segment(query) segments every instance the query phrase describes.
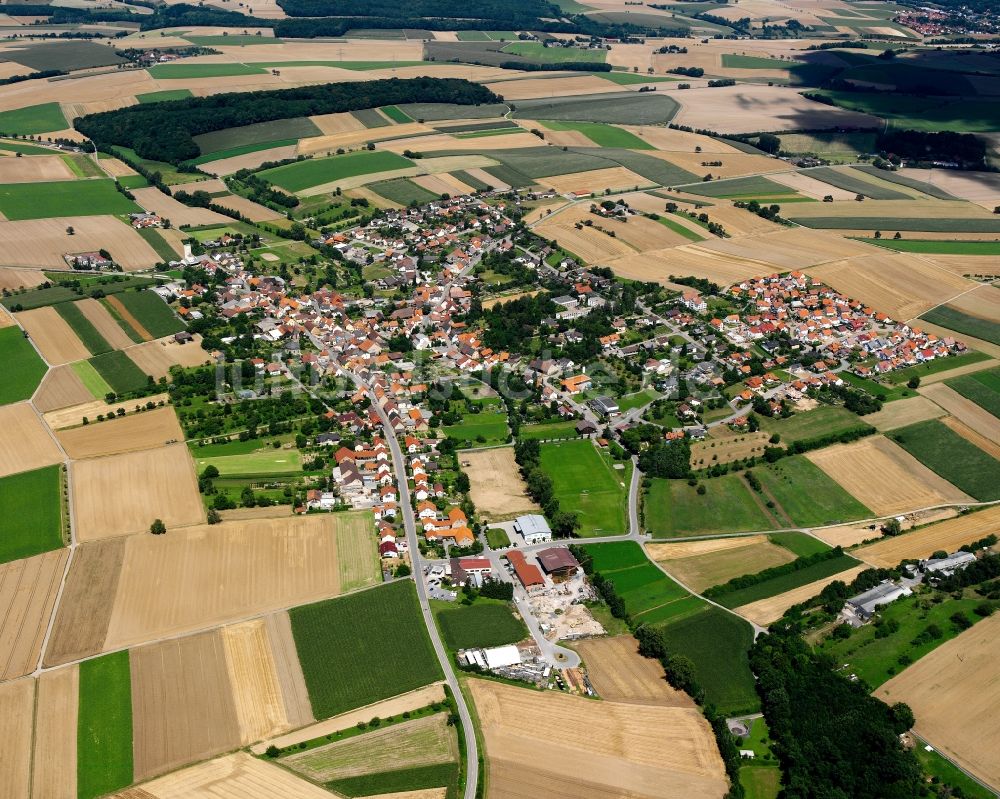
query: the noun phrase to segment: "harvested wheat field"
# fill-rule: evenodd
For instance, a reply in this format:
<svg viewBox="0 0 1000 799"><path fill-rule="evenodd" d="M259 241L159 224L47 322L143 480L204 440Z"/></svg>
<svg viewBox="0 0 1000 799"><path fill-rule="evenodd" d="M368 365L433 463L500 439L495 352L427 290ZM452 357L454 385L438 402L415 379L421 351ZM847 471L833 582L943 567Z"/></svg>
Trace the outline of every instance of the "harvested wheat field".
<svg viewBox="0 0 1000 799"><path fill-rule="evenodd" d="M946 169L923 169L903 168L899 174L921 181L926 181L955 196L977 204L991 211L1000 203L1000 178L994 173L968 172Z"/></svg>
<svg viewBox="0 0 1000 799"><path fill-rule="evenodd" d="M568 216L564 221L564 214L558 214L549 218L534 228L538 234L548 239L553 239L562 247L580 258L586 263L604 262L638 254L626 244L601 232L593 227L582 227L578 230Z"/></svg>
<svg viewBox="0 0 1000 799"><path fill-rule="evenodd" d="M807 197L817 200L821 200L830 195L834 201L850 201L855 200L856 194L820 181L804 173L795 171L769 175L768 179L785 186Z"/></svg>
<svg viewBox="0 0 1000 799"><path fill-rule="evenodd" d="M939 304L944 303L976 286L972 282L941 269L911 254L891 254L887 253L862 256L807 269L809 274L847 296L861 301L899 321L911 319Z"/></svg>
<svg viewBox="0 0 1000 799"><path fill-rule="evenodd" d="M288 145L221 159L204 163L199 166L202 171L218 176L230 175L242 169L257 169L265 162L282 160L295 157L298 153L296 145Z"/></svg>
<svg viewBox="0 0 1000 799"><path fill-rule="evenodd" d="M938 372L921 378L921 386L926 386L945 381L960 376L994 368L1000 365L1000 360L989 359L958 367L942 372ZM931 332L935 332L944 337L952 334L940 328L933 328L922 320L920 327ZM964 341L970 341L966 337Z"/></svg>
<svg viewBox="0 0 1000 799"><path fill-rule="evenodd" d="M512 446L479 450L468 450L460 453L462 468L468 476L471 484L471 498L479 512L491 517L512 516L517 514L538 512L539 507L527 494L525 485L517 469Z"/></svg>
<svg viewBox="0 0 1000 799"><path fill-rule="evenodd" d="M91 424L57 432L56 436L69 457L73 459L92 458L160 447L169 441L181 441L184 437L172 405L124 416L96 424Z"/></svg>
<svg viewBox="0 0 1000 799"><path fill-rule="evenodd" d="M8 683L0 684L0 732L5 744L0 750L0 799L23 799L30 795L32 743L32 727L35 692L35 681L29 678Z"/></svg>
<svg viewBox="0 0 1000 799"><path fill-rule="evenodd" d="M988 454L995 459L1000 460L1000 445L992 440L982 435L954 417L949 416L942 419L942 423L951 429L960 436Z"/></svg>
<svg viewBox="0 0 1000 799"><path fill-rule="evenodd" d="M880 435L874 435L849 444L838 445L807 453L805 456L860 502L879 516L890 515L938 505L975 501L926 467L893 442Z"/></svg>
<svg viewBox="0 0 1000 799"><path fill-rule="evenodd" d="M905 702L911 707L916 718L915 732L962 767L995 789L1000 791L1000 733L996 721L996 710L1000 705L1000 682L996 673L996 665L1000 652L1000 614L994 614L928 654L880 687L875 694L888 703Z"/></svg>
<svg viewBox="0 0 1000 799"><path fill-rule="evenodd" d="M650 556L662 565L665 570L696 592L724 583L733 578L793 561L796 557L790 550L772 543L767 536L761 535L707 542L693 542L695 546L680 544L655 544L646 546ZM702 552L696 544L716 544L726 542L728 546L706 546Z"/></svg>
<svg viewBox="0 0 1000 799"><path fill-rule="evenodd" d="M109 404L102 400L95 400L91 398L86 402L50 411L44 414L45 423L53 430L59 430L70 427L81 425L84 417L91 421L96 420L98 416L102 415L106 417L117 415L119 408L128 414L136 412L150 402L157 404L169 401L169 395L165 393L142 398L138 400L124 401Z"/></svg>
<svg viewBox="0 0 1000 799"><path fill-rule="evenodd" d="M0 221L0 265L7 264L18 266L65 269L64 254L92 251L106 249L114 255L115 259L126 271L151 267L162 260L147 242L130 226L113 216L82 216L14 221ZM69 226L74 229L73 238L68 237L66 231Z"/></svg>
<svg viewBox="0 0 1000 799"><path fill-rule="evenodd" d="M841 525L834 527L825 527L813 530L813 535L831 546L850 547L881 536L877 523L856 523Z"/></svg>
<svg viewBox="0 0 1000 799"><path fill-rule="evenodd" d="M704 278L725 286L752 277L770 274L778 271L770 264L718 254L692 246L684 246L654 251L618 258L608 264L618 276L634 280L658 282L662 284L669 282L670 276L692 276Z"/></svg>
<svg viewBox="0 0 1000 799"><path fill-rule="evenodd" d="M202 349L200 335L195 335L193 341L183 344L176 342L172 337L146 342L128 349L125 354L146 374L151 375L157 380L168 375L171 367L177 365L185 368L203 365L210 360L209 353Z"/></svg>
<svg viewBox="0 0 1000 799"><path fill-rule="evenodd" d="M365 129L364 124L353 114L346 112L310 116L309 118L319 129L325 135L333 135L341 133L351 132Z"/></svg>
<svg viewBox="0 0 1000 799"><path fill-rule="evenodd" d="M35 182L73 180L75 175L60 155L24 158L0 158L0 184L34 183Z"/></svg>
<svg viewBox="0 0 1000 799"><path fill-rule="evenodd" d="M734 239L712 239L697 246L713 253L726 254L771 265L775 271L783 271L856 255L864 255L872 252L871 246L801 228L777 230L772 226L766 231L749 231L753 233L766 233ZM739 209L720 209L719 213L711 209L710 218L721 222L729 217L727 212L747 213ZM727 230L731 230L732 221L723 222ZM745 216L741 216L739 222L745 221Z"/></svg>
<svg viewBox="0 0 1000 799"><path fill-rule="evenodd" d="M253 615L334 596L343 591L336 517L306 516L193 526L189 528L169 530L165 536L135 535L126 541L124 561L105 646L110 651L161 636L183 634ZM374 572L374 539L369 533L368 557L362 566L370 573ZM151 586L162 588L159 592L150 591Z"/></svg>
<svg viewBox="0 0 1000 799"><path fill-rule="evenodd" d="M253 222L268 221L283 218L282 214L238 195L228 194L215 198L214 202L222 207L237 211L243 216Z"/></svg>
<svg viewBox="0 0 1000 799"><path fill-rule="evenodd" d="M642 126L620 125L626 130L634 134L651 145L657 150L670 153L678 152L695 153L697 147L701 147L700 155L719 154L732 154L742 152L719 139L710 137L699 134L657 126ZM717 157L705 160L718 160Z"/></svg>
<svg viewBox="0 0 1000 799"><path fill-rule="evenodd" d="M413 144L425 141L420 134L434 134L434 129L421 123L411 122L377 128L361 128L302 139L297 146L297 154L332 154L339 148L353 148L373 142L399 137L399 141L407 141Z"/></svg>
<svg viewBox="0 0 1000 799"><path fill-rule="evenodd" d="M882 410L865 416L864 421L883 432L927 420L938 418L947 414L944 409L925 397L917 396L884 404Z"/></svg>
<svg viewBox="0 0 1000 799"><path fill-rule="evenodd" d="M727 178L778 171L788 171L789 165L783 161L766 156L739 152L708 156L704 153L668 152L661 152L654 154L694 174L703 175L711 174L715 179ZM707 165L707 162L716 162L721 161L723 165Z"/></svg>
<svg viewBox="0 0 1000 799"><path fill-rule="evenodd" d="M31 673L37 665L45 632L49 622L68 556L68 550L61 549L52 552L0 565L0 668L0 680L10 680Z"/></svg>
<svg viewBox="0 0 1000 799"><path fill-rule="evenodd" d="M983 510L961 516L894 537L882 539L875 543L856 550L855 556L875 566L886 567L896 566L902 559L922 559L939 550L954 551L960 547L996 532L1000 522L1000 506L992 506Z"/></svg>
<svg viewBox="0 0 1000 799"><path fill-rule="evenodd" d="M137 203L148 212L157 214L170 220L174 226L189 225L224 224L230 221L227 217L205 208L194 208L186 205L164 194L154 187L131 190Z"/></svg>
<svg viewBox="0 0 1000 799"><path fill-rule="evenodd" d="M599 219L591 215L596 225L610 232L614 232L616 237L641 252L666 248L687 243L691 240L657 221L641 216L634 215L629 217L627 223L614 219Z"/></svg>
<svg viewBox="0 0 1000 799"><path fill-rule="evenodd" d="M1000 265L995 258L990 258L977 255L962 255L924 254L923 259L957 275L967 276L971 275L995 278L1000 277ZM950 234L953 238L956 234Z"/></svg>
<svg viewBox="0 0 1000 799"><path fill-rule="evenodd" d="M674 688L666 681L662 665L655 659L642 657L639 653L637 641L630 635L620 635L615 637L593 638L579 641L574 646L585 662L590 681L601 698L607 701L671 707L695 707L692 699L685 693Z"/></svg>
<svg viewBox="0 0 1000 799"><path fill-rule="evenodd" d="M991 321L995 323L1000 323L1000 289L992 285L982 285L956 298L950 305L970 315Z"/></svg>
<svg viewBox="0 0 1000 799"><path fill-rule="evenodd" d="M124 557L125 541L119 538L99 541L81 545L76 548L44 657L43 664L48 668L101 653L110 620Z"/></svg>
<svg viewBox="0 0 1000 799"><path fill-rule="evenodd" d="M765 626L777 620L791 607L818 595L826 585L836 580L850 583L867 567L859 566L799 587L778 595L760 600L735 608L734 612L742 616L752 622L761 626Z"/></svg>
<svg viewBox="0 0 1000 799"><path fill-rule="evenodd" d="M417 176L413 178L413 182L429 191L439 195L456 195L467 194L471 192L472 188L461 182L459 179L448 173L441 173L441 174Z"/></svg>
<svg viewBox="0 0 1000 799"><path fill-rule="evenodd" d="M141 787L115 795L114 799L278 799L330 799L331 794L323 789L297 777L284 769L256 758L244 752L238 752L164 776Z"/></svg>
<svg viewBox="0 0 1000 799"><path fill-rule="evenodd" d="M16 323L13 317L6 309L0 306L0 328L13 327Z"/></svg>
<svg viewBox="0 0 1000 799"><path fill-rule="evenodd" d="M754 457L762 455L769 438L767 433L760 432L742 434L735 436L727 436L696 442L691 446L691 463L693 468L717 463L723 464L748 457Z"/></svg>
<svg viewBox="0 0 1000 799"><path fill-rule="evenodd" d="M100 164L104 171L113 177L123 177L136 175L136 171L122 161L117 158L111 157L101 157Z"/></svg>
<svg viewBox="0 0 1000 799"><path fill-rule="evenodd" d="M51 365L58 365L89 358L91 354L69 325L52 306L16 313L17 320L28 334L45 360Z"/></svg>
<svg viewBox="0 0 1000 799"><path fill-rule="evenodd" d="M226 665L226 659L221 635L216 631L139 647L130 651L134 744L134 780L140 781L238 747L241 742L239 725Z"/></svg>
<svg viewBox="0 0 1000 799"><path fill-rule="evenodd" d="M80 542L147 531L154 518L161 518L168 528L204 521L204 511L191 458L183 443L169 446L73 462L71 469L71 481L76 520L76 535Z"/></svg>
<svg viewBox="0 0 1000 799"><path fill-rule="evenodd" d="M93 396L85 386L71 366L64 365L49 370L43 379L33 399L34 406L44 413L94 400Z"/></svg>
<svg viewBox="0 0 1000 799"><path fill-rule="evenodd" d="M652 185L651 181L624 167L609 168L538 178L537 183L550 187L560 193L572 193L579 194L601 193L608 189L614 190L633 189Z"/></svg>
<svg viewBox="0 0 1000 799"><path fill-rule="evenodd" d="M445 699L443 683L437 683L334 717L270 740L264 741L250 748L257 755L264 753L269 745L273 745L284 748L356 726L360 722L366 723L377 717L385 718L420 709Z"/></svg>
<svg viewBox="0 0 1000 799"><path fill-rule="evenodd" d="M247 744L281 733L291 727L285 709L275 661L270 645L264 619L257 619L222 628L221 634L228 677L233 690L233 697L242 743Z"/></svg>
<svg viewBox="0 0 1000 799"><path fill-rule="evenodd" d="M279 611L265 617L264 622L267 636L282 697L285 716L291 727L299 728L314 722L311 704L293 636L290 619L286 611Z"/></svg>
<svg viewBox="0 0 1000 799"><path fill-rule="evenodd" d="M551 692L539 692L472 678L467 684L481 721L488 763L490 799L518 799L535 794L558 799L605 799L610 796L659 797L722 797L729 788L711 729L699 710L691 708L652 706L593 700Z"/></svg>
<svg viewBox="0 0 1000 799"><path fill-rule="evenodd" d="M508 102L526 99L588 95L607 93L620 93L623 89L614 83L592 75L544 78L526 77L522 79L506 80L497 83L487 84L487 88L503 96Z"/></svg>
<svg viewBox="0 0 1000 799"><path fill-rule="evenodd" d="M31 799L57 799L77 796L77 726L79 674L76 664L43 674L38 678Z"/></svg>
<svg viewBox="0 0 1000 799"><path fill-rule="evenodd" d="M22 269L0 266L0 291L4 290L13 291L23 288L31 288L46 282L47 279L42 271L29 269Z"/></svg>
<svg viewBox="0 0 1000 799"><path fill-rule="evenodd" d="M63 457L51 436L30 404L26 402L0 406L0 429L4 433L0 438L0 477L25 471L29 471L61 462Z"/></svg>
<svg viewBox="0 0 1000 799"><path fill-rule="evenodd" d="M134 343L108 311L106 307L97 300L92 298L86 298L73 303L93 325L107 342L115 349L122 349L130 346Z"/></svg>
<svg viewBox="0 0 1000 799"><path fill-rule="evenodd" d="M919 389L920 394L942 408L958 420L977 433L995 444L1000 444L1000 420L980 406L964 397L942 382L930 385L924 386Z"/></svg>

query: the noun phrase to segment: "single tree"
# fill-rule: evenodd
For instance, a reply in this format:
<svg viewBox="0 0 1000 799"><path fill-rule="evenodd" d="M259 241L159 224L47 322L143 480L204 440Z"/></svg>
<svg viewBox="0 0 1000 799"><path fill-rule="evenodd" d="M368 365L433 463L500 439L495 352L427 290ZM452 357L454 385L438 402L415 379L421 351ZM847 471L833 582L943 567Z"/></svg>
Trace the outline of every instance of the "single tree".
<svg viewBox="0 0 1000 799"><path fill-rule="evenodd" d="M150 526L150 532L155 535L161 535L167 532L166 527L164 523L161 519L155 519L153 523Z"/></svg>

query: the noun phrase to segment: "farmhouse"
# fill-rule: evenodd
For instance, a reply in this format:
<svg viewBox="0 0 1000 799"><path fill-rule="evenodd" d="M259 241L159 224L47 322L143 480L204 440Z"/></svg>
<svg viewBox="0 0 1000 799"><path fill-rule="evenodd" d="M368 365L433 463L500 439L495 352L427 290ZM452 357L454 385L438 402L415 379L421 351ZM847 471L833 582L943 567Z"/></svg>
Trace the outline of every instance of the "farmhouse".
<svg viewBox="0 0 1000 799"><path fill-rule="evenodd" d="M517 550L509 552L506 556L513 569L515 574L525 590L530 594L540 591L545 587L544 577L538 567L528 562L525 554Z"/></svg>
<svg viewBox="0 0 1000 799"><path fill-rule="evenodd" d="M579 568L579 563L566 547L551 547L538 552L537 557L543 571L553 579L555 583L563 582L576 574Z"/></svg>
<svg viewBox="0 0 1000 799"><path fill-rule="evenodd" d="M908 587L896 584L890 581L886 581L869 590L847 600L847 605L864 621L871 619L878 607L888 604L901 597L909 596L913 593Z"/></svg>
<svg viewBox="0 0 1000 799"><path fill-rule="evenodd" d="M530 545L542 543L546 543L552 540L552 533L547 522L544 517L539 514L529 514L517 517L514 523L514 528L517 533L521 534L524 539L525 543Z"/></svg>

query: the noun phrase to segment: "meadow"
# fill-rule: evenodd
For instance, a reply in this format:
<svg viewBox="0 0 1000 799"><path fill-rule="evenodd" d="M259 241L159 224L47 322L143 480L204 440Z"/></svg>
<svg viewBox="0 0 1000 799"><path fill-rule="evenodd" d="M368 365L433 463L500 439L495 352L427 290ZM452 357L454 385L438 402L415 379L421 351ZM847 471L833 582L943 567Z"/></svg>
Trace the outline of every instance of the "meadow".
<svg viewBox="0 0 1000 799"><path fill-rule="evenodd" d="M516 643L530 636L524 623L512 613L508 602L479 598L471 607L452 603L441 603L435 610L435 616L447 647L452 650L481 647L491 647Z"/></svg>
<svg viewBox="0 0 1000 799"><path fill-rule="evenodd" d="M934 102L928 102L928 97L896 92L880 92L872 93L829 91L816 91L840 107L871 114L889 120L892 128L930 131L931 132L948 131L973 133L995 131L1000 123L1000 102L979 98L974 103L958 98L934 98Z"/></svg>
<svg viewBox="0 0 1000 799"><path fill-rule="evenodd" d="M210 465L215 466L222 477L259 476L300 473L302 469L301 456L297 450L276 449L270 448L242 454L236 454L219 457L196 458L196 468L200 472Z"/></svg>
<svg viewBox="0 0 1000 799"><path fill-rule="evenodd" d="M533 424L528 424L520 426L517 437L522 440L531 440L577 438L575 421L558 421Z"/></svg>
<svg viewBox="0 0 1000 799"><path fill-rule="evenodd" d="M0 563L26 558L62 547L64 543L62 513L61 466L56 465L0 478L0 519L3 519L4 534L0 540Z"/></svg>
<svg viewBox="0 0 1000 799"><path fill-rule="evenodd" d="M159 338L179 332L185 329L185 325L159 296L150 291L131 291L118 294L115 299L120 302L125 308L153 338Z"/></svg>
<svg viewBox="0 0 1000 799"><path fill-rule="evenodd" d="M807 440L841 432L859 427L868 427L859 416L839 406L821 406L809 411L798 412L787 418L759 417L761 429L769 433L781 435L781 443L787 444L802 440Z"/></svg>
<svg viewBox="0 0 1000 799"><path fill-rule="evenodd" d="M703 481L707 491L702 494L682 480L652 479L643 501L643 515L646 529L656 538L668 538L734 532L742 532L774 529L776 525L763 508L763 499L758 503L747 484L735 473Z"/></svg>
<svg viewBox="0 0 1000 799"><path fill-rule="evenodd" d="M980 501L991 501L1000 499L1000 462L959 435L938 420L930 420L894 430L888 436L927 467L964 492Z"/></svg>
<svg viewBox="0 0 1000 799"><path fill-rule="evenodd" d="M947 381L947 385L960 394L999 418L1000 418L1000 369L993 369L969 375L964 375Z"/></svg>
<svg viewBox="0 0 1000 799"><path fill-rule="evenodd" d="M413 167L413 163L399 155L386 151L364 151L325 158L311 159L266 170L259 173L260 177L281 188L294 192L346 178Z"/></svg>
<svg viewBox="0 0 1000 799"><path fill-rule="evenodd" d="M133 778L133 757L132 744L133 732L129 651L123 651L81 662L79 668L79 703L77 729L77 799L91 799L122 788L130 784Z"/></svg>
<svg viewBox="0 0 1000 799"><path fill-rule="evenodd" d="M610 125L591 122L576 122L552 120L542 120L541 124L551 131L573 131L580 132L600 147L624 148L629 149L650 150L654 147L630 132Z"/></svg>
<svg viewBox="0 0 1000 799"><path fill-rule="evenodd" d="M869 509L855 499L807 459L802 456L792 456L761 468L754 468L753 473L761 483L764 497L774 502L776 513L786 518L791 526L812 527L874 516Z"/></svg>
<svg viewBox="0 0 1000 799"><path fill-rule="evenodd" d="M0 112L0 133L7 135L13 134L26 135L37 135L65 129L68 125L58 102L50 102L7 111Z"/></svg>
<svg viewBox="0 0 1000 799"><path fill-rule="evenodd" d="M315 718L321 719L426 685L442 677L441 668L435 657L420 611L413 581L403 580L358 593L292 609L289 613L294 638Z"/></svg>
<svg viewBox="0 0 1000 799"><path fill-rule="evenodd" d="M72 180L38 183L28 183L0 185L0 212L10 221L59 217L126 214L141 210L136 204L117 191L112 180L93 180L81 181ZM72 249L69 242L67 248Z"/></svg>
<svg viewBox="0 0 1000 799"><path fill-rule="evenodd" d="M4 378L0 383L0 406L30 398L46 373L47 367L28 340L24 336L20 328L16 326L0 327L0 350L4 356Z"/></svg>
<svg viewBox="0 0 1000 799"><path fill-rule="evenodd" d="M626 510L627 489L623 483L627 482L627 469L615 471L589 439L543 444L541 448L541 467L553 482L553 492L561 507L576 513L581 524L578 534L583 536L625 534L628 529Z"/></svg>
<svg viewBox="0 0 1000 799"><path fill-rule="evenodd" d="M129 359L123 351L111 351L89 359L89 363L116 394L126 394L143 389L148 383L147 377L134 362Z"/></svg>
<svg viewBox="0 0 1000 799"><path fill-rule="evenodd" d="M460 441L467 442L468 446L486 446L506 442L509 436L506 412L483 412L472 414L465 414L461 424L447 426L443 428L447 436ZM478 441L481 436L484 440Z"/></svg>
<svg viewBox="0 0 1000 799"><path fill-rule="evenodd" d="M950 305L941 305L923 314L921 318L929 322L969 336L1000 345L1000 323L968 314Z"/></svg>

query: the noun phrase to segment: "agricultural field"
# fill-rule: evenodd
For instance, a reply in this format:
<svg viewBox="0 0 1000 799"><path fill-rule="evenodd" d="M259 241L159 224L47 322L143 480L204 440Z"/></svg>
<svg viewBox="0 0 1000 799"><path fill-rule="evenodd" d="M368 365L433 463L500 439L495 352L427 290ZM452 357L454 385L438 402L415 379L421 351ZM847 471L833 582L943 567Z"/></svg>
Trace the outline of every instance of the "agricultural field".
<svg viewBox="0 0 1000 799"><path fill-rule="evenodd" d="M765 535L754 535L735 538L718 538L699 541L668 543L654 543L647 545L646 550L651 558L662 565L665 570L693 590L698 592L736 577L790 562L796 557L790 550L772 542L771 538Z"/></svg>
<svg viewBox="0 0 1000 799"><path fill-rule="evenodd" d="M150 291L132 291L115 294L106 299L107 304L117 312L142 338L160 338L185 330L185 325L159 296Z"/></svg>
<svg viewBox="0 0 1000 799"><path fill-rule="evenodd" d="M936 523L927 525L894 537L885 537L874 543L862 547L852 552L856 557L875 566L891 567L906 559L923 559L940 550L952 552L964 545L980 539L994 532L1000 522L1000 507L991 507Z"/></svg>
<svg viewBox="0 0 1000 799"><path fill-rule="evenodd" d="M0 439L0 477L32 470L62 462L64 458L37 414L28 403L0 405L0 429L6 433Z"/></svg>
<svg viewBox="0 0 1000 799"><path fill-rule="evenodd" d="M260 177L279 187L291 192L295 192L352 177L409 168L414 165L411 161L393 153L384 151L354 153L297 163L266 170L259 173Z"/></svg>
<svg viewBox="0 0 1000 799"><path fill-rule="evenodd" d="M480 514L484 514L491 518L499 518L516 514L538 512L538 506L527 494L526 487L519 474L512 447L493 447L488 449L462 451L459 457L463 471L468 475L471 487L470 496Z"/></svg>
<svg viewBox="0 0 1000 799"><path fill-rule="evenodd" d="M56 217L89 216L112 214L126 214L140 210L137 205L116 190L111 180L93 180L81 181L72 180L38 183L15 183L0 186L0 212L9 220L29 220Z"/></svg>
<svg viewBox="0 0 1000 799"><path fill-rule="evenodd" d="M18 560L61 548L64 544L63 532L64 526L62 495L62 468L54 465L40 469L0 478L0 518L4 519L4 534L0 542L0 563Z"/></svg>
<svg viewBox="0 0 1000 799"><path fill-rule="evenodd" d="M68 554L66 549L61 548L28 558L0 564L0 583L4 588L0 603L0 680L11 680L33 672L37 665L46 631L55 603Z"/></svg>
<svg viewBox="0 0 1000 799"><path fill-rule="evenodd" d="M578 534L583 536L625 534L628 529L626 510L628 469L614 470L603 452L598 451L590 439L545 444L541 446L541 467L553 482L553 493L563 507L572 509L582 523Z"/></svg>
<svg viewBox="0 0 1000 799"><path fill-rule="evenodd" d="M4 355L4 379L0 388L0 405L22 401L30 398L46 374L46 366L29 342L24 337L21 330L14 325L0 328L0 350Z"/></svg>
<svg viewBox="0 0 1000 799"><path fill-rule="evenodd" d="M322 719L425 685L441 678L441 670L432 650L428 634L421 620L413 583L405 580L337 599L296 608L290 612L293 633L315 718ZM381 630L377 637L365 633L374 629ZM392 680L384 680L384 674L395 674Z"/></svg>
<svg viewBox="0 0 1000 799"><path fill-rule="evenodd" d="M253 452L215 457L196 458L196 467L199 474L208 466L215 466L219 471L220 476L227 477L292 474L302 473L301 456L297 450L263 448Z"/></svg>
<svg viewBox="0 0 1000 799"><path fill-rule="evenodd" d="M139 368L123 351L115 350L90 358L88 362L98 374L111 388L117 394L127 394L139 391L149 385L149 376L143 373Z"/></svg>
<svg viewBox="0 0 1000 799"><path fill-rule="evenodd" d="M17 109L0 112L0 130L7 134L28 135L34 135L48 133L65 129L68 125L58 102L49 102Z"/></svg>
<svg viewBox="0 0 1000 799"><path fill-rule="evenodd" d="M665 679L662 667L656 660L639 655L637 641L630 635L590 638L577 642L574 646L586 663L589 679L600 697L608 701L675 707L690 707L694 703L686 694L672 687Z"/></svg>
<svg viewBox="0 0 1000 799"><path fill-rule="evenodd" d="M707 492L700 494L685 481L654 479L644 494L642 508L645 527L655 538L671 538L698 535L769 530L779 526L761 501L757 499L747 483L736 473L704 481Z"/></svg>
<svg viewBox="0 0 1000 799"><path fill-rule="evenodd" d="M80 799L90 799L125 787L133 782L133 702L129 652L123 651L80 663L77 752L77 792Z"/></svg>
<svg viewBox="0 0 1000 799"><path fill-rule="evenodd" d="M980 501L991 501L1000 499L1000 462L938 420L930 420L892 431L890 437L918 461L959 489Z"/></svg>
<svg viewBox="0 0 1000 799"><path fill-rule="evenodd" d="M1000 418L1000 370L992 369L974 374L959 376L947 381L946 384L957 393L989 412L992 416Z"/></svg>
<svg viewBox="0 0 1000 799"><path fill-rule="evenodd" d="M77 427L58 432L56 437L69 457L73 459L91 458L159 447L171 441L179 441L184 437L173 408L167 407L127 415L107 421Z"/></svg>
<svg viewBox="0 0 1000 799"><path fill-rule="evenodd" d="M829 478L817 467L803 456L792 456L753 471L762 486L762 496L773 504L772 510L780 520L787 520L787 526L820 526L872 516L872 512Z"/></svg>

